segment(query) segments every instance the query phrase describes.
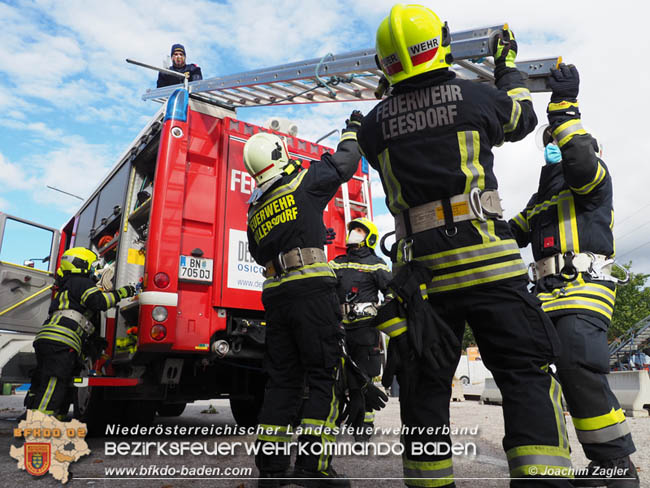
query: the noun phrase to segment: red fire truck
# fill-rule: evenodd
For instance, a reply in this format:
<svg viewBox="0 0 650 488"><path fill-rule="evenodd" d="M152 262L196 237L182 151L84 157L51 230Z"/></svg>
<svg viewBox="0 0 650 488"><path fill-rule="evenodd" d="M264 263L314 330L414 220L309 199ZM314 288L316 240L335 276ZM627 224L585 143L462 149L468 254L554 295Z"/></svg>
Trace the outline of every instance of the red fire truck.
<svg viewBox="0 0 650 488"><path fill-rule="evenodd" d="M124 300L103 316L101 332L109 344L105 358L92 365L76 380L75 413L95 431L107 423L147 423L157 412L162 415L180 415L187 402L228 396L234 416L239 425L253 425L262 400L264 382L261 369L265 332L261 299L263 269L248 254L246 231L247 202L254 188L254 181L245 170L242 159L243 147L249 136L266 129L235 119L235 111L188 97L186 89L177 89L125 152L108 176L60 231L60 240L55 243L49 273L26 266L1 264L16 273L37 273L40 279L36 288L22 278L12 300L14 304L49 286L56 263L66 248L82 246L92 249L110 266L101 283L117 286L140 283L143 291L136 297ZM336 242L326 247L329 258L344 252L345 220L370 213L368 167L364 161L353 178L328 205L323 224L336 230ZM286 140L291 155L307 165L331 149L279 132ZM32 305L47 303L51 293L42 293L32 299ZM1 319L10 321L22 311L19 306ZM43 317L31 317L40 326Z"/></svg>

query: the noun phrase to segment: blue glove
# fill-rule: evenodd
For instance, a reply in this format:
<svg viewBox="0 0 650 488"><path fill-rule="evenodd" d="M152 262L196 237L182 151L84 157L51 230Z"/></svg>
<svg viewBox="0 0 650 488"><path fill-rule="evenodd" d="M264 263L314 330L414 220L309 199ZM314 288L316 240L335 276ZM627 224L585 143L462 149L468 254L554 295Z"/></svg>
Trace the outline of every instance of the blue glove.
<svg viewBox="0 0 650 488"><path fill-rule="evenodd" d="M562 154L560 149L556 144L550 143L545 146L544 155L545 160L547 164L553 164L558 163L562 161Z"/></svg>

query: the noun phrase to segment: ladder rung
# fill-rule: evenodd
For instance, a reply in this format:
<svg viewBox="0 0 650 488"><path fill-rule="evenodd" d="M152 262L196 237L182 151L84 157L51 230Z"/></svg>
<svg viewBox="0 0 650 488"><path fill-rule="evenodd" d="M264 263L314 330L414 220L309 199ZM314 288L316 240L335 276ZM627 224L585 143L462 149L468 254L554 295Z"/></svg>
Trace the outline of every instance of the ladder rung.
<svg viewBox="0 0 650 488"><path fill-rule="evenodd" d="M381 75L374 61L375 49L362 49L346 53L284 64L251 71L196 81L189 83L190 92L199 93L207 100L213 98L221 103L224 99L235 107L275 104L318 103L337 101L375 100L374 93ZM451 49L455 59L454 69L461 77L484 82L493 81L493 64L484 57L491 55L492 39L502 29L501 25L452 33ZM558 57L527 61L518 61L518 68L527 75L526 84L532 92L549 91L545 80L551 68L557 64ZM179 85L147 90L142 99L164 102ZM330 87L334 94L329 89L317 86L316 69L322 80L327 81L334 76L345 79L357 74L350 82L341 81ZM287 96L279 96L275 91L287 92L292 99L286 100ZM309 93L297 94L309 89ZM360 91L357 86L364 87Z"/></svg>

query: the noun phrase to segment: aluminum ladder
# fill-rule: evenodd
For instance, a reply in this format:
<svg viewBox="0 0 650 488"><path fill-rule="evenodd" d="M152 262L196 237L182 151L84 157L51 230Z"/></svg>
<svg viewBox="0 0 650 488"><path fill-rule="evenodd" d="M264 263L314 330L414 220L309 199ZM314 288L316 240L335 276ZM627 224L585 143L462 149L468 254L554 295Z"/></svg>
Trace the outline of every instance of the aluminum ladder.
<svg viewBox="0 0 650 488"><path fill-rule="evenodd" d="M189 83L190 97L233 109L243 107L372 100L376 100L375 91L383 74L375 64L375 49L370 48L337 55L328 54L322 58L317 58L229 75L221 76ZM494 39L503 29L504 25L495 26L452 33L451 51L454 57L453 69L460 78L493 83L493 63L491 58ZM526 84L531 92L550 92L546 82L551 70L562 60L558 57L516 62L518 69L524 73ZM163 103L179 85L147 90L142 96L142 100L152 100Z"/></svg>

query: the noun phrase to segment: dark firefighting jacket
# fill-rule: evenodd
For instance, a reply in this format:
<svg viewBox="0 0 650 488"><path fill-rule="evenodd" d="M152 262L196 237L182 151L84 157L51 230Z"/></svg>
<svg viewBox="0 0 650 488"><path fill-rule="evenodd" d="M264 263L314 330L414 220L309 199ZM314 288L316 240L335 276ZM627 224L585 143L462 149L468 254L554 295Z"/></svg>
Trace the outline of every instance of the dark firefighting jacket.
<svg viewBox="0 0 650 488"><path fill-rule="evenodd" d="M177 68L172 65L167 69L177 72L187 74L189 73L189 81L203 80L202 75L201 68L195 64L187 64L181 68ZM184 83L183 79L178 77L163 73L159 73L157 83L157 88Z"/></svg>
<svg viewBox="0 0 650 488"><path fill-rule="evenodd" d="M485 190L497 190L491 148L504 142L521 140L534 129L537 122L529 90L525 87L520 73L514 69L507 69L496 81L497 88L458 78L449 70L435 70L395 84L393 95L382 101L365 117L358 137L362 153L380 174L388 208L395 216L415 206L469 192L474 188ZM525 274L526 270L507 222L503 220L489 219L485 222L470 220L454 223L457 232L450 232L444 226L415 234L413 256L427 265L435 274L428 292L448 291ZM397 254L393 272L397 272L401 258L401 243L397 243Z"/></svg>
<svg viewBox="0 0 650 488"><path fill-rule="evenodd" d="M357 169L360 158L356 137L352 135L341 141L334 154L324 153L319 161L314 161L308 168L285 175L249 207L247 225L249 251L258 264L264 266L271 261L277 263L279 254L297 248L322 248L325 241L325 227L323 223L323 211L341 184L349 180ZM336 277L328 262L324 261L288 270L274 277L268 277L263 284L263 299L292 300L296 297L322 292L324 288L336 287Z"/></svg>
<svg viewBox="0 0 650 488"><path fill-rule="evenodd" d="M78 312L91 322L96 321L96 312L103 311L115 306L120 299L116 291L104 292L98 288L93 280L85 275L69 275L57 278L56 289L48 311L48 316L39 332L36 336L35 341L46 340L64 344L75 350L81 356L84 343L93 333L89 333L81 324L73 319L57 313L63 311L72 310ZM95 330L94 335L99 331Z"/></svg>
<svg viewBox="0 0 650 488"><path fill-rule="evenodd" d="M570 137L560 141L562 162L544 166L541 173L538 190L529 201L525 209L509 221L520 248L530 243L535 261L548 257L569 252L580 253L589 252L608 257L614 256L612 189L612 180L606 165L595 153L597 146L592 138L573 120L561 125L572 128L573 132ZM609 323L613 310L616 293L615 285L612 281L593 280L588 273L580 273L568 281L559 275L545 277L537 282L535 291L542 304L542 309L552 315L561 315L569 313L585 313L597 316Z"/></svg>
<svg viewBox="0 0 650 488"><path fill-rule="evenodd" d="M354 304L369 303L378 304L379 300L378 291L386 295L388 282L391 280L392 276L389 268L381 258L376 255L374 251L366 246L361 247L348 247L346 254L338 256L329 263L335 272L338 280L337 293L341 304ZM373 317L367 314L352 318L344 316L343 321L344 325L371 325Z"/></svg>

